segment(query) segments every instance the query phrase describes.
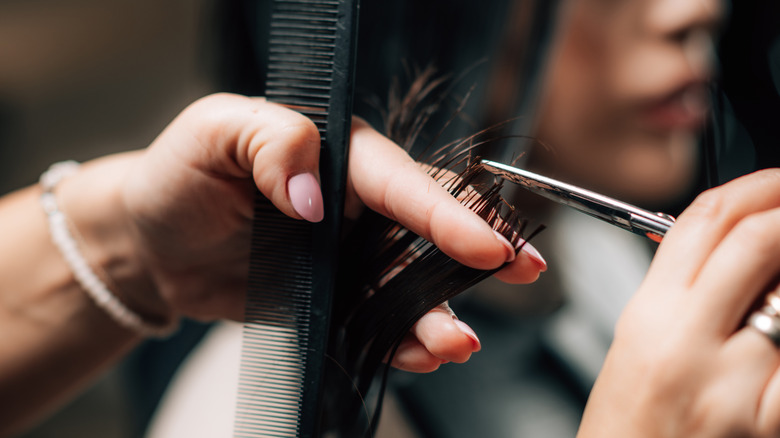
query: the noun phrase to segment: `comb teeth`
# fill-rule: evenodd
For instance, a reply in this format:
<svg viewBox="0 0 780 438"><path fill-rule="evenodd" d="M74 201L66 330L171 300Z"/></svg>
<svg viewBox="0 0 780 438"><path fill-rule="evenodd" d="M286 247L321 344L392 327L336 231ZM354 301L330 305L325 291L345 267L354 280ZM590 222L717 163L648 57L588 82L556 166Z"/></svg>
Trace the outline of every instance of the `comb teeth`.
<svg viewBox="0 0 780 438"><path fill-rule="evenodd" d="M313 226L307 222L294 220L279 212L267 199L259 196L255 209L247 300L234 436L238 438L265 437L311 437L316 429L310 407L314 386L311 381L318 378L309 371L323 348L314 337L317 331L327 330L314 316L317 299L313 299L313 290L321 291L311 280L318 277L314 270L314 249ZM292 106L315 122L322 138L326 138L334 69L340 0L274 0L271 20L265 96L271 101Z"/></svg>
<svg viewBox="0 0 780 438"><path fill-rule="evenodd" d="M250 262L249 285L246 310L236 416L234 427L234 437L289 437L298 435L302 397L309 339L312 262L310 250L311 226L307 222L290 220L264 199L258 199L255 212L258 219L253 226L252 255Z"/></svg>
<svg viewBox="0 0 780 438"><path fill-rule="evenodd" d="M272 14L270 38L268 75L266 95L276 102L304 107L301 111L312 119L324 135L333 74L334 56L339 2L332 0L277 0Z"/></svg>

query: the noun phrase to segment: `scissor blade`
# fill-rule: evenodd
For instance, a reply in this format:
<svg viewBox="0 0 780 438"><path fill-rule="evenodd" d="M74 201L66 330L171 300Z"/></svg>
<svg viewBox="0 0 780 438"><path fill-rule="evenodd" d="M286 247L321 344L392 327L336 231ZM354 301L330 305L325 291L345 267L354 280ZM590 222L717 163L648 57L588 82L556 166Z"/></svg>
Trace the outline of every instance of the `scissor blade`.
<svg viewBox="0 0 780 438"><path fill-rule="evenodd" d="M589 215L600 219L619 227L638 234L644 235L653 240L659 241L674 222L674 218L667 214L651 212L604 195L525 170L488 160L482 160L482 164L486 169L495 174L511 181L533 192L556 202L567 205Z"/></svg>

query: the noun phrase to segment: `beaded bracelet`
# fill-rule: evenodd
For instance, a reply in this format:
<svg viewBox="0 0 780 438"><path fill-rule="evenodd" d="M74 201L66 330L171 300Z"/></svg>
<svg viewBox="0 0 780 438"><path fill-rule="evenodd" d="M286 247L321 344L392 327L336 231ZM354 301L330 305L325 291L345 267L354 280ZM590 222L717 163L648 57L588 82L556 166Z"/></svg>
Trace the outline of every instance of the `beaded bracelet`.
<svg viewBox="0 0 780 438"><path fill-rule="evenodd" d="M168 323L162 324L153 323L146 321L139 315L128 308L114 295L92 270L79 251L77 244L69 230L66 216L59 208L54 192L55 187L62 179L75 173L79 167L79 163L72 161L63 161L52 165L40 178L40 184L43 190L40 199L40 203L48 217L50 232L52 240L59 250L73 273L76 280L96 304L105 311L119 324L144 336L163 337L170 335L177 328L177 323L175 319Z"/></svg>

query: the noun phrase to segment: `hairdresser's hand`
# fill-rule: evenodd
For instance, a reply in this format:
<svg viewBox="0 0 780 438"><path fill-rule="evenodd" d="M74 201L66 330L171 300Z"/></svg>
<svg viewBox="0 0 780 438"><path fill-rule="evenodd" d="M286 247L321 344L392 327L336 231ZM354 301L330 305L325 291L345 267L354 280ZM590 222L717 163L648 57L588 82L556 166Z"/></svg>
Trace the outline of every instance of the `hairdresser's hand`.
<svg viewBox="0 0 780 438"><path fill-rule="evenodd" d="M775 169L749 175L701 195L684 213L665 238L644 282L617 324L614 342L587 405L579 437L759 437L780 436L780 350L756 329L745 327L745 319L756 302L762 302L766 293L778 289L780 263L780 171Z"/></svg>
<svg viewBox="0 0 780 438"><path fill-rule="evenodd" d="M298 113L261 99L222 94L204 98L184 110L144 152L124 158L132 163L127 169L117 166L121 179L121 199L147 279L146 283L135 280L133 302L136 308L153 310L145 313L182 315L205 320L220 318L242 319L253 202L254 183L286 216L313 221L321 220L322 212L318 181L319 135L313 123ZM440 246L445 252L464 263L477 268L494 268L515 259L501 274L507 281L524 282L535 280L545 263L529 248L514 259L514 250L479 218L457 202L422 171L404 151L357 119L354 124L350 160L347 211L356 212L364 205L397 220ZM394 363L410 371L429 371L446 361L463 362L480 346L472 332L440 308L421 320Z"/></svg>
<svg viewBox="0 0 780 438"><path fill-rule="evenodd" d="M514 283L529 283L535 281L546 266L544 259L530 244L526 244L517 256L509 242L495 232L478 216L463 206L436 182L403 150L359 119L354 119L350 160L348 202L347 215L357 215L356 209L364 205L398 222L437 245L442 251L464 264L481 269L493 269L508 261L512 262L496 275L501 280ZM464 362L481 347L477 335L465 323L457 319L447 305L443 304L420 319L400 346L394 358L393 365L404 369L421 372L433 371L444 362Z"/></svg>

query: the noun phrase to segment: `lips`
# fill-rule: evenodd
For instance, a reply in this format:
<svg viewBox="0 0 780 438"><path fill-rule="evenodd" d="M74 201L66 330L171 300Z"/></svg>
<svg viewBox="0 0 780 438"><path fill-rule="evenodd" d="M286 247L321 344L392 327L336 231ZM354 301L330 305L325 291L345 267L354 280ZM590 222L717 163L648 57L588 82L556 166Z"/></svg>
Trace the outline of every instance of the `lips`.
<svg viewBox="0 0 780 438"><path fill-rule="evenodd" d="M686 130L693 131L700 129L703 125L709 104L707 89L703 82L694 82L679 88L665 97L643 105L641 111L642 124L653 130L668 131Z"/></svg>

